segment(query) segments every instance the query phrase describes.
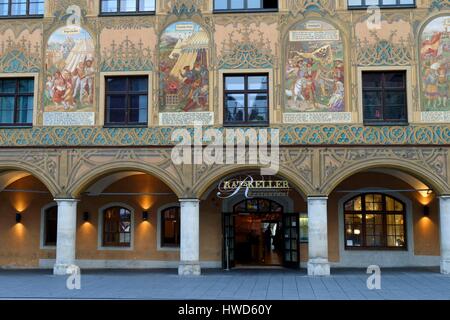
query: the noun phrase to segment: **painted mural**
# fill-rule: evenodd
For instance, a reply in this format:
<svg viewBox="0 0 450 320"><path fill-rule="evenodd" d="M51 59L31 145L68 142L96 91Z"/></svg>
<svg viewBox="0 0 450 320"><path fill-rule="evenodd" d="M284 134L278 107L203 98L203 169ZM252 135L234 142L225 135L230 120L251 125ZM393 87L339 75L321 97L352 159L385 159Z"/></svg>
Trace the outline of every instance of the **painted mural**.
<svg viewBox="0 0 450 320"><path fill-rule="evenodd" d="M193 22L176 22L165 29L161 36L160 43L159 81L160 85L160 111L165 112L199 112L208 110L209 75L208 70L209 48L209 38L207 32L200 26Z"/></svg>
<svg viewBox="0 0 450 320"><path fill-rule="evenodd" d="M47 71L45 85L44 101L45 105L45 112L88 112L93 111L95 78L96 69L95 52L94 44L93 40L88 32L79 26L67 26L56 30L51 36L48 41L46 56L46 69Z"/></svg>
<svg viewBox="0 0 450 320"><path fill-rule="evenodd" d="M450 16L443 16L432 21L427 25L422 34L421 39L420 54L423 98L423 105L424 111L450 111L450 102L448 98L450 87Z"/></svg>
<svg viewBox="0 0 450 320"><path fill-rule="evenodd" d="M330 24L322 21L309 21L296 24L290 31L286 53L285 88L286 112L341 112L345 111L344 102L344 72L343 45L340 32Z"/></svg>

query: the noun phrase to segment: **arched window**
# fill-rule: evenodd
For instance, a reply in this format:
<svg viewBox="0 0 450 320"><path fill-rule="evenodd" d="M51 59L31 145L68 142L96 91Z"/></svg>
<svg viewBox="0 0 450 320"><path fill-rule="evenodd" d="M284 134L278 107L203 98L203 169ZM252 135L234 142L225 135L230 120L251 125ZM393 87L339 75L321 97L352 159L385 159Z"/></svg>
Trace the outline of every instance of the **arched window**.
<svg viewBox="0 0 450 320"><path fill-rule="evenodd" d="M130 247L131 241L131 211L125 208L116 206L105 209L103 212L103 246L108 247Z"/></svg>
<svg viewBox="0 0 450 320"><path fill-rule="evenodd" d="M405 205L399 200L387 195L378 193L368 193L359 195L344 203L345 229L345 249L359 248L390 249L406 249L406 222Z"/></svg>
<svg viewBox="0 0 450 320"><path fill-rule="evenodd" d="M44 214L44 224L43 228L44 228L43 242L44 246L56 246L57 240L57 206L55 205L45 209Z"/></svg>
<svg viewBox="0 0 450 320"><path fill-rule="evenodd" d="M165 209L161 211L161 247L180 247L180 209L178 206L174 206Z"/></svg>

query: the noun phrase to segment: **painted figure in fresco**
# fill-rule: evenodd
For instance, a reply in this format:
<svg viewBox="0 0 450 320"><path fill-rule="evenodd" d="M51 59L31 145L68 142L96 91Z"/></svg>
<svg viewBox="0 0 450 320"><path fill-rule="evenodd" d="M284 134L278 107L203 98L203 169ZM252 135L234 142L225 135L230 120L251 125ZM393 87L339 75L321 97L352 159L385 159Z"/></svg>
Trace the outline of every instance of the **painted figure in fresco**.
<svg viewBox="0 0 450 320"><path fill-rule="evenodd" d="M49 112L76 111L88 111L93 108L93 103L95 71L93 63L93 57L95 53L94 43L90 35L83 29L79 27L63 27L56 30L50 37L48 41L46 55L48 80L46 84L47 93L44 100L45 104L44 111Z"/></svg>
<svg viewBox="0 0 450 320"><path fill-rule="evenodd" d="M207 91L209 80L208 61L209 39L207 33L198 25L192 22L176 22L168 27L161 36L160 47L159 81L160 85L160 109L163 111L178 112L205 111L208 109L208 96Z"/></svg>
<svg viewBox="0 0 450 320"><path fill-rule="evenodd" d="M66 91L66 84L64 79L60 71L56 71L54 77L53 86L53 90L52 99L56 106L57 106L63 102L65 93Z"/></svg>
<svg viewBox="0 0 450 320"><path fill-rule="evenodd" d="M448 93L450 89L450 72L449 68L450 54L450 17L444 16L435 19L427 25L422 34L422 39L420 51L421 58L422 88L424 104L424 111L450 111L450 102L448 98Z"/></svg>
<svg viewBox="0 0 450 320"><path fill-rule="evenodd" d="M286 101L286 109L291 112L340 112L345 110L344 105L344 91L341 87L345 82L343 55L343 45L338 32L334 27L324 22L318 21L310 21L307 23L299 23L293 31L303 32L298 34L290 34L289 43L287 48L285 93ZM323 36L328 33L327 37Z"/></svg>

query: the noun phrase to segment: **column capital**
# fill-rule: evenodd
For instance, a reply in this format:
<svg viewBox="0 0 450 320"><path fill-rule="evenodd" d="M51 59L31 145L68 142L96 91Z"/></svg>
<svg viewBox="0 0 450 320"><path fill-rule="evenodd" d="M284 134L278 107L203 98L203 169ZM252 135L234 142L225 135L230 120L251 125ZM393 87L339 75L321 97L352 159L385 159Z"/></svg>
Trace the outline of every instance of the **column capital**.
<svg viewBox="0 0 450 320"><path fill-rule="evenodd" d="M308 196L307 198L308 202L310 200L328 200L328 196Z"/></svg>
<svg viewBox="0 0 450 320"><path fill-rule="evenodd" d="M62 202L80 202L80 199L72 198L55 198L54 201L59 202L57 203Z"/></svg>
<svg viewBox="0 0 450 320"><path fill-rule="evenodd" d="M199 199L191 198L180 198L179 201L181 203L185 203L190 202L199 203L200 201Z"/></svg>

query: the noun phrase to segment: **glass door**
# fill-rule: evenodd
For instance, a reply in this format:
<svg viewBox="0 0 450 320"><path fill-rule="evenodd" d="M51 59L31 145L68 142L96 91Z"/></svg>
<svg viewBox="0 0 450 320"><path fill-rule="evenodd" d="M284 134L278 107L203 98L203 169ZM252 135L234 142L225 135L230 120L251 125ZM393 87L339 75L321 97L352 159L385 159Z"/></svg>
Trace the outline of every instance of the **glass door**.
<svg viewBox="0 0 450 320"><path fill-rule="evenodd" d="M299 261L300 263L299 254L299 213L284 213L283 216L283 231L284 251L283 256L284 266L290 268L299 268Z"/></svg>
<svg viewBox="0 0 450 320"><path fill-rule="evenodd" d="M223 213L223 251L222 249L223 255L223 269L227 270L235 266L235 218L233 213Z"/></svg>

